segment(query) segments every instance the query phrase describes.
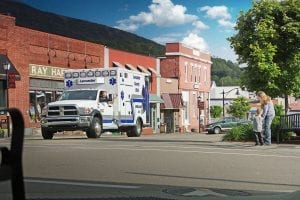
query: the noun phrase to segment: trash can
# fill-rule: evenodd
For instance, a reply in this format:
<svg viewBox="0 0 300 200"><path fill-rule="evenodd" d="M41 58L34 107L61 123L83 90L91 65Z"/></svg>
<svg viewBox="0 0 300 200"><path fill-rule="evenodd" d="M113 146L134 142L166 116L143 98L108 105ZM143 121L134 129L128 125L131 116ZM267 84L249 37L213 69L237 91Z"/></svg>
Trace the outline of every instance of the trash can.
<svg viewBox="0 0 300 200"><path fill-rule="evenodd" d="M167 128L165 123L161 123L160 126L160 132L162 133L166 133L166 128Z"/></svg>

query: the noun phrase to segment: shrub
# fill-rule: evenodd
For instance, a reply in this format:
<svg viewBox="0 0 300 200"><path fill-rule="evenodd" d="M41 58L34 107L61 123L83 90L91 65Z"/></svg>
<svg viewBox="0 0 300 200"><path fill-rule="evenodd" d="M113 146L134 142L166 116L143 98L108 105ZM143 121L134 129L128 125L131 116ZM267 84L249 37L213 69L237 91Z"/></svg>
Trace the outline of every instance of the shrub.
<svg viewBox="0 0 300 200"><path fill-rule="evenodd" d="M253 132L252 130L253 128L252 124L245 124L247 125L242 125L236 126L234 127L225 134L223 138L223 141L238 141L253 140Z"/></svg>
<svg viewBox="0 0 300 200"><path fill-rule="evenodd" d="M0 129L0 138L3 138L4 136L4 131L1 127Z"/></svg>
<svg viewBox="0 0 300 200"><path fill-rule="evenodd" d="M222 111L222 107L217 105L213 105L215 106L211 106L210 111L210 113L213 118L217 118L221 117Z"/></svg>

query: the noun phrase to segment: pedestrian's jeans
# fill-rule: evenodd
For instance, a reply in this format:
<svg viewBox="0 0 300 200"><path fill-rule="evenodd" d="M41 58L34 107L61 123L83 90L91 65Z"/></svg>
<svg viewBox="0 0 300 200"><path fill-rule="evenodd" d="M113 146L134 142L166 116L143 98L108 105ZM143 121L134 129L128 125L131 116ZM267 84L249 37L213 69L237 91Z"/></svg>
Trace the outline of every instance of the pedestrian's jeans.
<svg viewBox="0 0 300 200"><path fill-rule="evenodd" d="M261 132L258 132L254 131L255 140L255 144L258 145L258 144L263 145L264 144L263 139Z"/></svg>
<svg viewBox="0 0 300 200"><path fill-rule="evenodd" d="M272 121L274 117L275 116L266 116L264 122L264 128L263 126L264 132L264 142L266 145L270 145L271 143L271 127Z"/></svg>

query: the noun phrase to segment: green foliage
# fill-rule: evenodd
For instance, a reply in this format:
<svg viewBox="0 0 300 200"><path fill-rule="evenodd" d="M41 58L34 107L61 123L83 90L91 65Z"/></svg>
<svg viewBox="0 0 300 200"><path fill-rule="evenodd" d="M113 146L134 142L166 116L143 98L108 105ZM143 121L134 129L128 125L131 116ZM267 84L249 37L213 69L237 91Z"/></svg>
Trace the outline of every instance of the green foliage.
<svg viewBox="0 0 300 200"><path fill-rule="evenodd" d="M284 109L282 105L275 104L274 107L275 111L275 115L278 116L284 115L285 113L284 114Z"/></svg>
<svg viewBox="0 0 300 200"><path fill-rule="evenodd" d="M253 7L245 13L241 12L235 28L238 33L228 39L238 56L239 63L245 63L247 66L243 73L242 80L242 84L252 91L257 91L262 90L273 97L292 94L300 95L300 53L299 49L300 43L300 0L286 0L284 1L272 0L253 1Z"/></svg>
<svg viewBox="0 0 300 200"><path fill-rule="evenodd" d="M217 118L221 117L222 111L222 107L217 105L213 105L215 106L211 106L210 111L210 113L213 118Z"/></svg>
<svg viewBox="0 0 300 200"><path fill-rule="evenodd" d="M245 124L247 125L242 125L233 127L233 128L226 133L223 138L223 141L243 141L254 140L253 129L253 128L252 124Z"/></svg>
<svg viewBox="0 0 300 200"><path fill-rule="evenodd" d="M215 81L218 86L233 86L240 85L240 78L242 71L242 69L236 64L230 61L227 61L221 58L212 58L212 63L213 61L212 68L212 80Z"/></svg>
<svg viewBox="0 0 300 200"><path fill-rule="evenodd" d="M5 133L3 129L1 127L0 129L0 138L3 138Z"/></svg>
<svg viewBox="0 0 300 200"><path fill-rule="evenodd" d="M224 141L254 141L253 126L252 124L245 124L247 125L242 125L234 127L225 134L223 138ZM277 137L277 134L279 130L280 118L279 116L275 116L275 117L272 122L271 129L272 137L272 141L276 141ZM285 141L290 139L294 133L292 132L287 132L282 135L282 140Z"/></svg>
<svg viewBox="0 0 300 200"><path fill-rule="evenodd" d="M246 117L246 113L248 113L251 107L250 106L247 99L244 97L239 97L235 99L234 100L233 102L230 106L228 112L234 116L235 117L240 118L244 118Z"/></svg>

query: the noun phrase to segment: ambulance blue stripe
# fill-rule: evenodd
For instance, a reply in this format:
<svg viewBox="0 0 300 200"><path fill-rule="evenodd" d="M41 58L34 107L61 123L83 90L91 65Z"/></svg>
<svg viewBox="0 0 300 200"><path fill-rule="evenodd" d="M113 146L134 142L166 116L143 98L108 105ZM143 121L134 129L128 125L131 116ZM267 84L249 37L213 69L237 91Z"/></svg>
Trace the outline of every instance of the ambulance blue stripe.
<svg viewBox="0 0 300 200"><path fill-rule="evenodd" d="M121 118L121 123L134 123L134 120L122 119Z"/></svg>

